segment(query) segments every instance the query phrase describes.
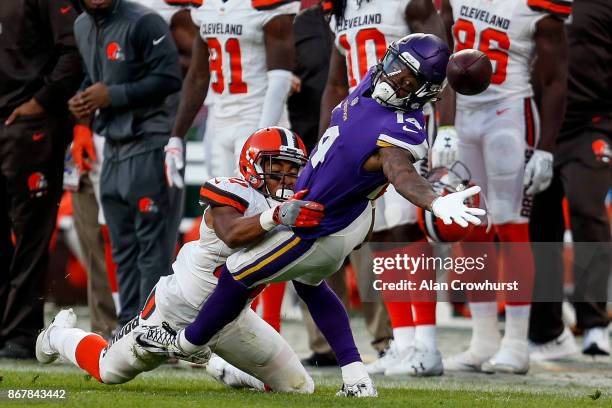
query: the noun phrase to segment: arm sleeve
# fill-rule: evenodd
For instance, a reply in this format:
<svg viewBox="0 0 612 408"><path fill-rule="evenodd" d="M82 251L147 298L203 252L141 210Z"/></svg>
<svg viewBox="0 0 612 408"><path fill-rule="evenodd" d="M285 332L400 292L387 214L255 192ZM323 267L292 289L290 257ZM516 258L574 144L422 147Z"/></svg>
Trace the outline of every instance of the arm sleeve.
<svg viewBox="0 0 612 408"><path fill-rule="evenodd" d="M45 9L40 9L42 21L48 22L53 40L53 45L57 56L55 64L44 78L44 86L33 96L48 112L57 112L65 109L67 101L79 87L83 78L83 70L80 55L77 48L73 32L73 25L78 13L73 7L69 9L59 6L57 2L48 0L40 3Z"/></svg>
<svg viewBox="0 0 612 408"><path fill-rule="evenodd" d="M382 147L398 147L409 151L416 161L423 159L427 154L429 148L427 134L422 114L397 113L397 121L391 123L387 123L378 137L377 146Z"/></svg>
<svg viewBox="0 0 612 408"><path fill-rule="evenodd" d="M249 206L249 198L250 187L244 179L217 177L206 182L200 189L200 204L204 206L230 206L244 214Z"/></svg>
<svg viewBox="0 0 612 408"><path fill-rule="evenodd" d="M139 20L131 37L132 46L139 52L147 70L146 74L141 78L133 82L109 86L109 92L111 100L111 106L116 108L129 106L134 107L142 107L163 101L167 96L180 90L181 86L181 74L178 53L167 25L160 15L151 13L144 16Z"/></svg>
<svg viewBox="0 0 612 408"><path fill-rule="evenodd" d="M351 330L348 316L342 303L338 297L329 287L325 281L316 286L307 285L294 280L293 283L297 293L307 306L310 313L317 326L327 340L335 354L340 368L354 362L361 361Z"/></svg>
<svg viewBox="0 0 612 408"><path fill-rule="evenodd" d="M289 91L291 87L292 77L292 72L286 70L276 69L267 72L268 83L264 99L263 106L258 128L261 128L278 125L280 119L287 100Z"/></svg>
<svg viewBox="0 0 612 408"><path fill-rule="evenodd" d="M566 20L570 16L572 8L572 0L527 0L527 4L531 10L544 13L552 16L561 20Z"/></svg>

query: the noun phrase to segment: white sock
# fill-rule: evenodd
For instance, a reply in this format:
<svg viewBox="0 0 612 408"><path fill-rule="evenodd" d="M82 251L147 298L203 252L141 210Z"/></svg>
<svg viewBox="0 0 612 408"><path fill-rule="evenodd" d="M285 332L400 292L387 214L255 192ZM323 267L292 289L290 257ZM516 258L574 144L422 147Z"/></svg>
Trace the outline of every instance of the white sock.
<svg viewBox="0 0 612 408"><path fill-rule="evenodd" d="M504 340L512 340L526 342L528 337L529 319L531 305L507 305L505 310L506 316Z"/></svg>
<svg viewBox="0 0 612 408"><path fill-rule="evenodd" d="M369 377L364 365L362 362L354 362L341 367L343 382L348 385L351 385L356 383L360 380L366 377Z"/></svg>
<svg viewBox="0 0 612 408"><path fill-rule="evenodd" d="M437 350L436 325L417 325L415 331L415 341L423 344L430 350Z"/></svg>
<svg viewBox="0 0 612 408"><path fill-rule="evenodd" d="M413 345L414 340L415 336L415 326L406 326L404 327L394 328L393 331L394 342L395 342L399 350L402 351Z"/></svg>
<svg viewBox="0 0 612 408"><path fill-rule="evenodd" d="M185 336L185 330L181 330L178 334L178 344L183 351L189 354L195 353L196 352L204 348L204 346L196 345L187 340Z"/></svg>
<svg viewBox="0 0 612 408"><path fill-rule="evenodd" d="M49 334L50 342L52 349L60 354L63 358L68 360L77 366L78 366L76 358L76 349L81 340L92 333L86 332L84 330L76 328L66 328L54 326L51 329Z"/></svg>
<svg viewBox="0 0 612 408"><path fill-rule="evenodd" d="M473 330L470 349L478 354L491 355L495 353L499 347L500 339L500 334L498 329L497 308L496 302L477 302L469 304L472 316L472 322Z"/></svg>

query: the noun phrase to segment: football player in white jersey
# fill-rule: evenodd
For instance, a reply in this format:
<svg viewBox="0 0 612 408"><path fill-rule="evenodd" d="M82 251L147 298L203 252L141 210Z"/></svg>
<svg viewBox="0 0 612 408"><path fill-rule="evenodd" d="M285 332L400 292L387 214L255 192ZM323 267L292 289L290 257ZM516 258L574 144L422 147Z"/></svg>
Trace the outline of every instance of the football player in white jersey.
<svg viewBox="0 0 612 408"><path fill-rule="evenodd" d="M335 47L332 51L328 81L322 98L320 127L321 133L327 128L332 110L363 78L371 67L376 65L384 55L389 44L410 33L425 32L445 38L443 24L431 0L333 0L333 16L330 25L335 34ZM424 375L442 375L442 361L436 345L435 328L435 303L427 302L409 303L408 298L406 302L384 302L390 317L394 340L383 357L368 365L368 372L373 373ZM410 241L425 240L417 225L417 208L402 197L390 186L385 194L376 201L373 241ZM425 106L430 144L436 132L436 122L432 103ZM416 167L427 166L422 161ZM419 368L416 373L412 366Z"/></svg>
<svg viewBox="0 0 612 408"><path fill-rule="evenodd" d="M173 136L183 139L210 90L214 95L214 102L208 120L212 121L207 128L207 137L205 141L206 160L210 177L237 173L236 164L245 140L257 129L279 124L285 112L285 104L292 82L292 71L294 64L293 19L299 8L299 1L291 0L205 0L199 8L192 10L192 19L199 28L200 35L194 41L191 64L185 79Z"/></svg>
<svg viewBox="0 0 612 408"><path fill-rule="evenodd" d="M474 182L483 187L495 233L500 242L529 242L528 224L531 196L547 188L552 177L552 149L563 118L566 85L567 53L563 20L571 13L571 0L443 0L441 13L456 51L473 48L484 52L493 63L492 83L486 91L474 96L457 95L455 126L458 136L457 158L468 166ZM530 307L529 299L506 303L506 330L502 340L497 329L497 312L495 298L470 304L473 323L472 341L467 351L444 361L444 369L449 370L526 373L529 367L529 360L527 336ZM520 272L522 286L532 286L533 258L528 245L502 246L503 271L508 276ZM540 91L540 109L534 102L531 82L539 85Z"/></svg>
<svg viewBox="0 0 612 408"><path fill-rule="evenodd" d="M299 170L306 161L304 145L296 135L284 128L273 128L254 134L245 147L258 157L250 164L262 182L258 190L243 178L215 177L201 187L201 199L206 208L200 228L200 239L186 244L182 247L173 266L174 274L161 278L149 297L141 313L122 328L110 342L95 334L76 328L76 317L72 310L62 310L47 329L38 336L35 353L40 362L49 363L61 356L86 371L103 384L117 384L127 382L142 372L154 369L165 361L166 357L145 351L138 334L151 325L159 325L165 322L176 328L184 327L195 319L200 307L217 285L217 270L226 260L228 256L247 244L255 242L267 234L260 224L260 214L279 204L275 199L291 193ZM217 354L207 366L207 370L216 378L232 386L248 386L263 390L264 384L274 391L312 393L314 385L295 353L280 335L249 308L245 308L238 318L221 330L210 343L210 350ZM284 212L286 208L306 201L287 201L277 207ZM301 214L293 222L317 222ZM204 362L209 354L204 352L192 361ZM272 131L286 136L269 137Z"/></svg>

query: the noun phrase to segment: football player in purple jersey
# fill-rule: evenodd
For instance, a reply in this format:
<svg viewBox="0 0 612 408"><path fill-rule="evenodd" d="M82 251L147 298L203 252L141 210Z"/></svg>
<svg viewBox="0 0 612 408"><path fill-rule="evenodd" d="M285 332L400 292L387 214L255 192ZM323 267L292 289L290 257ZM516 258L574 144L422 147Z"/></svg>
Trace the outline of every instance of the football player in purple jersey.
<svg viewBox="0 0 612 408"><path fill-rule="evenodd" d="M338 270L348 253L365 240L372 225L372 202L390 182L401 195L416 205L428 210L448 224L454 222L465 227L470 223L478 225L485 210L467 207L463 201L481 190L476 186L457 193L438 197L428 182L416 172L413 163L425 155L428 148L422 108L425 103L436 99L443 89L450 52L444 41L434 35L411 34L390 45L384 57L377 66L371 69L363 81L333 110L331 123L297 181L296 189L309 191L303 199L325 205L325 215L318 227L306 228L279 226L268 211L262 213L260 220L263 228L270 231L262 241L232 255L221 270L218 285L202 307L195 321L176 335L170 335L165 327L153 326L142 338L150 344L150 350L162 353L175 352L187 354L196 352L206 345L215 333L238 316L248 303L250 294L260 286L271 282L291 280L298 294L307 305L315 322L330 344L342 369L343 385L338 396L376 396L377 392L362 362L354 341L344 306L336 296L329 296L329 288L323 279Z"/></svg>

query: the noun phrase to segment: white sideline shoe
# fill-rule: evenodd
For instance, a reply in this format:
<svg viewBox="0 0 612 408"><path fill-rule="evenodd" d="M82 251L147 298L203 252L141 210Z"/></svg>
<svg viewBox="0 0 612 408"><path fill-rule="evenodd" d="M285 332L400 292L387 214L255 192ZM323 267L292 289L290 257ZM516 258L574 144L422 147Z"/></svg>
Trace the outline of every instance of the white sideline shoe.
<svg viewBox="0 0 612 408"><path fill-rule="evenodd" d="M502 342L502 345L496 354L489 360L482 364L482 371L488 373L499 373L526 374L529 369L529 352L527 340L507 340Z"/></svg>
<svg viewBox="0 0 612 408"><path fill-rule="evenodd" d="M471 347L463 352L452 356L443 360L443 366L445 371L468 372L478 372L482 371L482 365L494 355L484 355L476 353Z"/></svg>
<svg viewBox="0 0 612 408"><path fill-rule="evenodd" d="M576 345L574 336L566 326L562 333L556 338L543 344L530 343L529 347L530 359L534 361L547 361L560 360L571 356L577 353L578 349Z"/></svg>
<svg viewBox="0 0 612 408"><path fill-rule="evenodd" d="M409 347L403 350L400 350L397 345L397 342L391 340L389 346L384 355L373 362L365 366L368 374L383 374L389 368L394 366L398 364L409 354L413 353L413 347Z"/></svg>
<svg viewBox="0 0 612 408"><path fill-rule="evenodd" d="M77 318L72 308L62 310L57 314L49 326L39 333L36 341L35 352L37 360L44 364L48 364L58 359L59 353L53 350L50 341L50 333L52 329L56 327L65 328L75 328Z"/></svg>
<svg viewBox="0 0 612 408"><path fill-rule="evenodd" d="M389 368L385 371L385 375L400 375L423 376L438 376L443 374L443 366L440 352L436 349L430 349L423 344L418 342L416 342L412 353L406 356L397 364Z"/></svg>
<svg viewBox="0 0 612 408"><path fill-rule="evenodd" d="M583 354L590 355L610 355L610 338L609 331L608 327L594 327L585 331L583 342Z"/></svg>

